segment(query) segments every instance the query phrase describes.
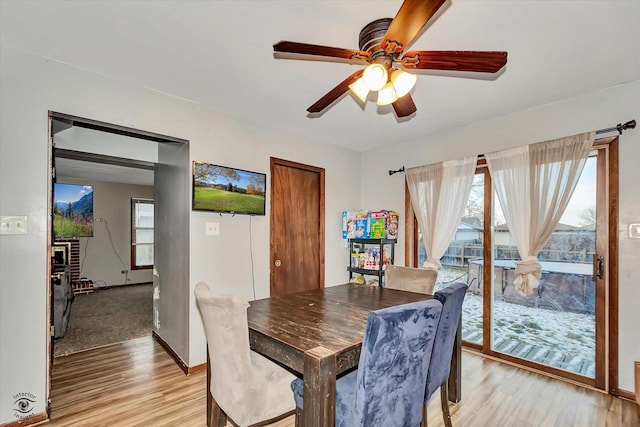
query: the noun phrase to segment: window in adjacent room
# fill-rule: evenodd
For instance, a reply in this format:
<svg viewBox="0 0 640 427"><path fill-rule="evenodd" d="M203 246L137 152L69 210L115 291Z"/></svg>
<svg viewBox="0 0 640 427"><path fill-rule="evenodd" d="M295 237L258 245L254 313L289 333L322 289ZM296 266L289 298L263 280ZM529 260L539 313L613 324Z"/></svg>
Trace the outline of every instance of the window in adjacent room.
<svg viewBox="0 0 640 427"><path fill-rule="evenodd" d="M140 269L149 269L153 267L154 257L154 199L132 198L131 201L131 267L133 270Z"/></svg>

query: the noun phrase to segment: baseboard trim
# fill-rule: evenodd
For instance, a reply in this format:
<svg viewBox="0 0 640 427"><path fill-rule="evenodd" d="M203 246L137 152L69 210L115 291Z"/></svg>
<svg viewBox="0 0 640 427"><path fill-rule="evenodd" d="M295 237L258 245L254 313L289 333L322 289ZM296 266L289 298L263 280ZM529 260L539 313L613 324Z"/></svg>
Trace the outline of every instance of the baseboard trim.
<svg viewBox="0 0 640 427"><path fill-rule="evenodd" d="M28 426L43 422L48 420L47 412L42 412L44 413L35 414L24 419L14 421L2 424L0 424L0 427L17 427Z"/></svg>
<svg viewBox="0 0 640 427"><path fill-rule="evenodd" d="M143 285L151 285L154 283L152 282L140 282L138 283L116 284L101 286L99 286L94 283L94 285L93 289L100 290L107 290L115 288L134 286Z"/></svg>
<svg viewBox="0 0 640 427"><path fill-rule="evenodd" d="M207 363L203 363L203 364L192 366L194 367L188 367L188 373L187 375L193 374L198 372L203 371L207 369Z"/></svg>
<svg viewBox="0 0 640 427"><path fill-rule="evenodd" d="M169 355L183 372L185 375L189 375L189 368L175 352L156 332L157 331L152 331L152 336L158 343Z"/></svg>

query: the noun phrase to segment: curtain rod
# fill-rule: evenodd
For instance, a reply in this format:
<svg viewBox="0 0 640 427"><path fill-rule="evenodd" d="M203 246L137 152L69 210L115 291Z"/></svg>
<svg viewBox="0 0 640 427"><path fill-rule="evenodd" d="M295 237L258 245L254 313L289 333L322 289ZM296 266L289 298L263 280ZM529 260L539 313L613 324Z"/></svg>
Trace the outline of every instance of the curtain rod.
<svg viewBox="0 0 640 427"><path fill-rule="evenodd" d="M621 122L615 126L607 128L596 130L595 134L600 135L616 131L621 135L624 130L631 129L635 129L636 125L636 120L631 120L623 124ZM400 169L394 170L389 170L389 176L399 173L405 172L405 168L403 165ZM480 154L477 158L484 158L484 154Z"/></svg>

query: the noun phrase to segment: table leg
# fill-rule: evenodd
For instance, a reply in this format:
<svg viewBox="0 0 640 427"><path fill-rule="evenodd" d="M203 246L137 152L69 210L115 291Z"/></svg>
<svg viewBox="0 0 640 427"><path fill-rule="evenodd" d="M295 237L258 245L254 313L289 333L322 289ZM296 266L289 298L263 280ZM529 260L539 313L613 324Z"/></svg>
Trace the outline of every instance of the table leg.
<svg viewBox="0 0 640 427"><path fill-rule="evenodd" d="M450 368L450 374L448 380L448 396L450 402L457 403L461 401L461 378L462 374L461 370L462 364L462 342L461 338L462 334L461 325L461 319L460 319L454 343Z"/></svg>
<svg viewBox="0 0 640 427"><path fill-rule="evenodd" d="M304 391L303 426L308 427L333 427L335 423L336 379L336 358L335 353L323 347L317 347L306 352L304 359Z"/></svg>

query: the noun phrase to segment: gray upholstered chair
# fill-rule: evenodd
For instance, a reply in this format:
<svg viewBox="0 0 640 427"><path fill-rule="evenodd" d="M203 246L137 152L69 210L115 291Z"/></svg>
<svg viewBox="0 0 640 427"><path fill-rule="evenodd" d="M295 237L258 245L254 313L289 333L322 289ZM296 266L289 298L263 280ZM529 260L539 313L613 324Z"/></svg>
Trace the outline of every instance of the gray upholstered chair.
<svg viewBox="0 0 640 427"><path fill-rule="evenodd" d="M456 283L435 292L434 297L443 304L442 314L438 325L432 354L428 371L424 404L422 427L427 427L427 402L439 387L441 391L441 404L445 426L452 427L448 401L448 381L455 338L461 317L463 301L468 287L465 283Z"/></svg>
<svg viewBox="0 0 640 427"><path fill-rule="evenodd" d="M436 329L442 308L442 303L433 299L406 304L370 312L367 321L358 368L338 379L336 383L336 427L404 426L417 427L421 422L427 371ZM296 403L296 424L297 426L303 409L304 381L296 378L291 385Z"/></svg>
<svg viewBox="0 0 640 427"><path fill-rule="evenodd" d="M250 350L249 343L247 315L248 303L241 297L234 295L221 295L213 293L205 283L201 282L196 285L194 292L204 325L208 346L207 423L209 427L225 426L227 415L237 426L244 427L267 421L274 421L293 414L295 407L290 390L290 383L296 377L273 362Z"/></svg>
<svg viewBox="0 0 640 427"><path fill-rule="evenodd" d="M438 275L438 270L388 265L385 270L385 280L384 287L394 289L402 290L419 293L432 294Z"/></svg>

